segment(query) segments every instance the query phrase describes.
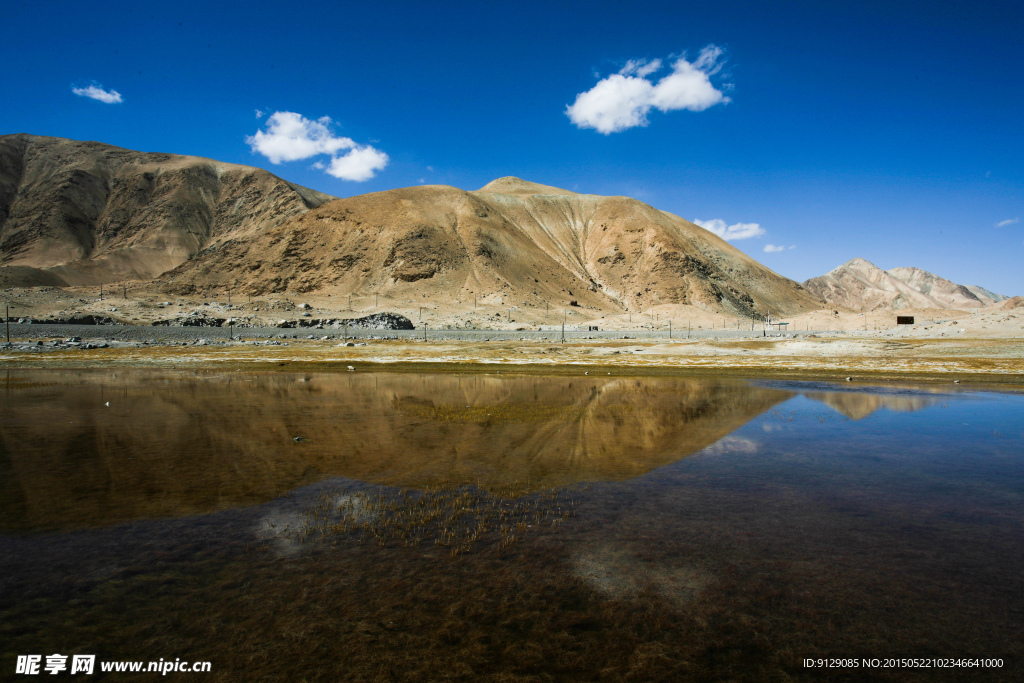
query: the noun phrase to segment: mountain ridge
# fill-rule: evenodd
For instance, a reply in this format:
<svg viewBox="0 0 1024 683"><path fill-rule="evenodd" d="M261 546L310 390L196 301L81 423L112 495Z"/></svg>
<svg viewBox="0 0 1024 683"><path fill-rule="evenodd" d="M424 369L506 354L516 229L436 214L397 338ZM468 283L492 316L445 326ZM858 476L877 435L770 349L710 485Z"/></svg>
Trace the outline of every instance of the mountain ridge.
<svg viewBox="0 0 1024 683"><path fill-rule="evenodd" d="M829 304L862 311L918 309L924 308L968 310L992 305L1009 298L981 287L960 285L917 267L898 267L885 271L863 258L856 257L824 274L803 283L807 290Z"/></svg>
<svg viewBox="0 0 1024 683"><path fill-rule="evenodd" d="M473 192L440 185L401 188L335 200L253 237L253 241L228 241L197 256L163 277L169 292L190 292L195 285L229 286L254 295L287 291L380 292L454 303L478 300L543 307L572 305L610 312L640 311L659 304L691 305L750 317L768 309L779 312L807 310L817 303L800 285L777 274L703 228L631 198L580 194L511 177L500 178Z"/></svg>
<svg viewBox="0 0 1024 683"><path fill-rule="evenodd" d="M0 285L90 285L134 280L153 281L170 294L228 288L252 294L325 291L337 294L393 293L457 307L471 301L544 308L574 307L615 314L648 311L658 306L686 306L744 317L794 314L818 308L825 297L778 274L714 234L681 217L628 197L584 194L511 176L499 177L473 192L439 184L401 188L340 199L290 183L261 169L191 156L133 151L97 142L18 134L0 136ZM893 285L907 297L931 303L912 293L909 285ZM960 297L979 299L987 294L960 288Z"/></svg>

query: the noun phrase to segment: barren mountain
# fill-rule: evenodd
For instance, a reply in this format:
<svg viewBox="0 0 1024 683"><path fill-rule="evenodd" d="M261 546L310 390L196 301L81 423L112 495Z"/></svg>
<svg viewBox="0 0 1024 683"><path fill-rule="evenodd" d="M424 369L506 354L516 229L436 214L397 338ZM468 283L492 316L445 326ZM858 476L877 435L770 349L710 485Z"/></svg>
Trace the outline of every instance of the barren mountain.
<svg viewBox="0 0 1024 683"><path fill-rule="evenodd" d="M405 188L336 200L261 233L219 242L164 277L168 291L182 293L209 287L229 287L252 294L323 291L339 294L377 292L397 298L413 298L453 306L479 303L559 308L571 305L607 312L639 311L659 304L678 304L745 315L764 312L793 313L817 307L818 302L797 283L781 277L711 233L683 219L630 198L584 195L506 176L472 192L440 185Z"/></svg>
<svg viewBox="0 0 1024 683"><path fill-rule="evenodd" d="M1013 310L1024 307L1024 297L1020 296L1016 296L1004 299L993 306L993 310L1004 310L1006 311Z"/></svg>
<svg viewBox="0 0 1024 683"><path fill-rule="evenodd" d="M980 300L987 305L1004 301L1009 299L1010 297L998 294L982 287L975 285L966 285L964 286Z"/></svg>
<svg viewBox="0 0 1024 683"><path fill-rule="evenodd" d="M244 240L327 201L333 197L286 182L260 169L186 156L132 151L99 143L19 134L0 136L0 283L8 286L90 284L128 280L148 280L183 263L203 249L227 240Z"/></svg>
<svg viewBox="0 0 1024 683"><path fill-rule="evenodd" d="M831 305L841 306L856 310L946 309L971 309L990 305L1007 298L980 287L960 285L918 268L904 267L884 271L873 264L861 258L855 258L824 275L806 281L804 285L809 291Z"/></svg>

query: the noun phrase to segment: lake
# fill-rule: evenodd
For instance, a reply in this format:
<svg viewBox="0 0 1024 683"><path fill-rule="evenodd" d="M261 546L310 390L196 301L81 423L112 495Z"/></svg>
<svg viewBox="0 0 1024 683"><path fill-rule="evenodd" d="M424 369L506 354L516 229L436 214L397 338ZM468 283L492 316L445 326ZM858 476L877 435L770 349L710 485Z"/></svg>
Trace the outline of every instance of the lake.
<svg viewBox="0 0 1024 683"><path fill-rule="evenodd" d="M1020 678L1024 616L1024 395L939 385L792 382L603 374L549 377L511 372L424 374L390 372L274 373L118 369L114 370L11 370L0 374L0 628L5 676L13 675L18 655L95 654L98 679L135 680L130 673L102 674L101 661L210 661L210 673L175 673L175 680L760 680L819 677L907 680ZM927 659L932 668L884 668L891 658ZM976 668L986 658L1002 666Z"/></svg>

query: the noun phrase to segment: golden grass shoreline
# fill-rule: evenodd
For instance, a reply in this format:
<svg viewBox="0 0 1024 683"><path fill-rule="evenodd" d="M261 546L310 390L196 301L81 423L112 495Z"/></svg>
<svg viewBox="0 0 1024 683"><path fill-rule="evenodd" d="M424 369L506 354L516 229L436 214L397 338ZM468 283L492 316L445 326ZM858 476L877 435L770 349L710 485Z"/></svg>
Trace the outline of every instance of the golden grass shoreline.
<svg viewBox="0 0 1024 683"><path fill-rule="evenodd" d="M266 372L271 371L304 372L339 371L426 373L496 373L524 375L705 376L789 380L852 380L858 382L912 381L1024 388L1024 340L916 340L899 344L871 338L842 337L837 339L805 340L712 340L667 342L662 340L574 340L563 343L541 340L477 342L451 341L374 340L360 346L345 346L333 341L293 339L277 347L248 344L124 346L98 349L55 349L44 352L0 351L0 369L153 367L201 370Z"/></svg>

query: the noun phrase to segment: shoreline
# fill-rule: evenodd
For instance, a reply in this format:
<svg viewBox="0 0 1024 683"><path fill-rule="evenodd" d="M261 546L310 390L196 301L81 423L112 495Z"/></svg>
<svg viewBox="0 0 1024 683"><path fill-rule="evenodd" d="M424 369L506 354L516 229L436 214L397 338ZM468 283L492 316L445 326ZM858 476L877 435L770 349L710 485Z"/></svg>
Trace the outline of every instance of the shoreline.
<svg viewBox="0 0 1024 683"><path fill-rule="evenodd" d="M507 374L565 376L711 376L751 379L850 382L875 383L897 381L1024 390L1024 339L921 338L900 340L836 333L772 337L710 336L681 340L616 333L598 338L581 332L563 342L547 333L480 332L501 339L418 339L406 333L399 339L393 330L363 330L360 337L346 343L334 329L313 339L295 335L226 340L221 329L213 328L221 338L196 333L207 328L127 328L91 327L92 335L62 339L56 326L33 325L29 343L12 337L12 349L0 342L0 369L89 368L149 368L268 372L347 372L351 365L355 371Z"/></svg>

